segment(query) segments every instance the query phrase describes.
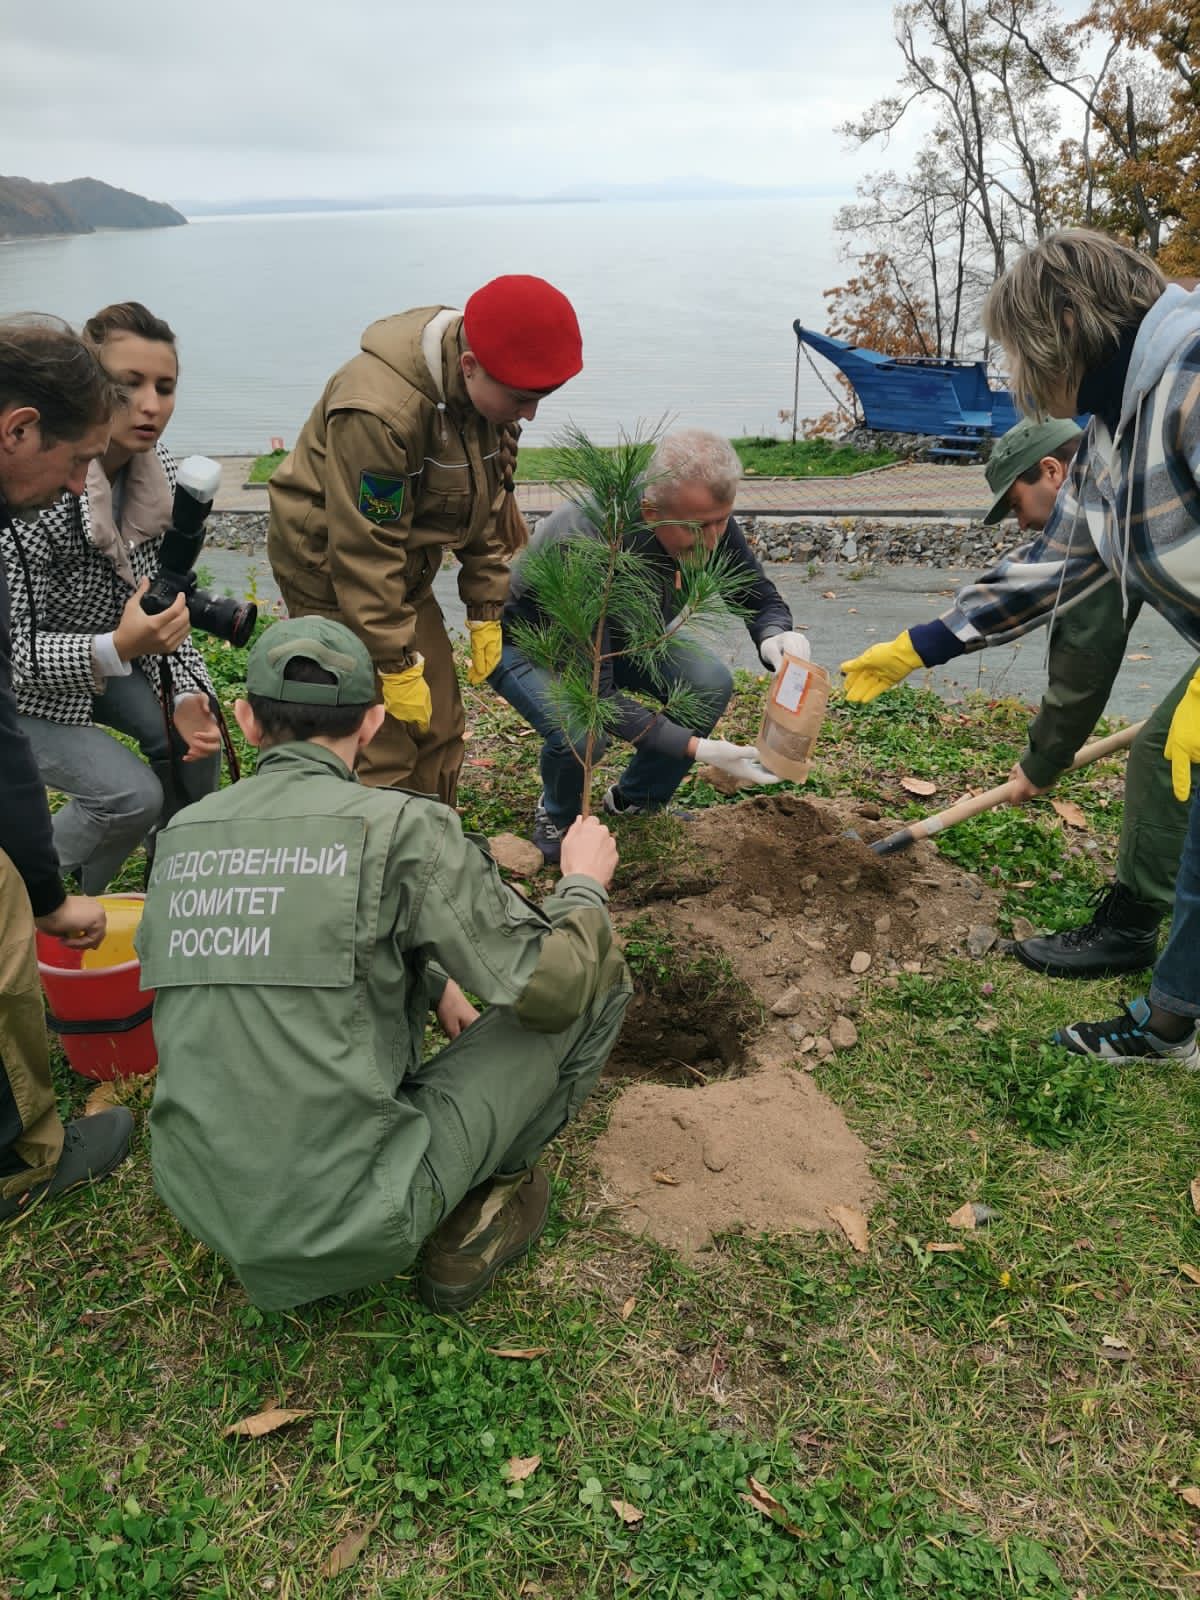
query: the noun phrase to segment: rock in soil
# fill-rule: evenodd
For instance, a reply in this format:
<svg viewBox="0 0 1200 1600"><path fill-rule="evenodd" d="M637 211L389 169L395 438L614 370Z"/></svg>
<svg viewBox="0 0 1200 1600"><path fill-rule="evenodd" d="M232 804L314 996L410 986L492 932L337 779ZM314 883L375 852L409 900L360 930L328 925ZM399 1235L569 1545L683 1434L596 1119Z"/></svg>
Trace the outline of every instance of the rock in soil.
<svg viewBox="0 0 1200 1600"><path fill-rule="evenodd" d="M805 1003L805 993L798 987L791 987L782 992L771 1006L771 1010L774 1015L785 1018L795 1017L803 1008Z"/></svg>
<svg viewBox="0 0 1200 1600"><path fill-rule="evenodd" d="M995 946L998 936L997 930L994 926L979 924L975 924L969 927L967 935L967 947L970 954L976 957L981 957L989 952Z"/></svg>
<svg viewBox="0 0 1200 1600"><path fill-rule="evenodd" d="M845 1050L854 1047L858 1041L858 1031L855 1025L848 1017L840 1015L835 1018L830 1030L829 1037L834 1048L838 1050Z"/></svg>
<svg viewBox="0 0 1200 1600"><path fill-rule="evenodd" d="M531 842L510 833L502 833L488 840L490 853L499 866L522 876L529 876L541 870L546 864L539 848Z"/></svg>

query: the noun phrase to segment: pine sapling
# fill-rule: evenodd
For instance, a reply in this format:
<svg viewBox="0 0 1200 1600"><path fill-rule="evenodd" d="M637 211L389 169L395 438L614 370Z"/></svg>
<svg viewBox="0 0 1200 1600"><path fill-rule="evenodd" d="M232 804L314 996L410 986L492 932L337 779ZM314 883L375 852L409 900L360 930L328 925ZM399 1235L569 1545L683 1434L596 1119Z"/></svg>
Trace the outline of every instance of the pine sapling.
<svg viewBox="0 0 1200 1600"><path fill-rule="evenodd" d="M541 545L536 538L521 558L523 575L542 617L537 623L519 621L513 628L513 641L531 663L551 677L548 709L584 768L581 815L589 816L592 778L599 743L610 735L621 714L611 694L614 664L620 661L632 666L655 686L663 715L683 727L698 727L704 715L697 691L668 677L669 652L701 646L698 636L711 635L727 613L743 614L742 599L749 581L720 550L709 556L698 533L693 553L678 559L675 613L664 619L659 579L638 542L653 531L642 510L655 437L624 436L615 447L599 447L574 426L557 442L556 477L569 483L587 525L577 536Z"/></svg>

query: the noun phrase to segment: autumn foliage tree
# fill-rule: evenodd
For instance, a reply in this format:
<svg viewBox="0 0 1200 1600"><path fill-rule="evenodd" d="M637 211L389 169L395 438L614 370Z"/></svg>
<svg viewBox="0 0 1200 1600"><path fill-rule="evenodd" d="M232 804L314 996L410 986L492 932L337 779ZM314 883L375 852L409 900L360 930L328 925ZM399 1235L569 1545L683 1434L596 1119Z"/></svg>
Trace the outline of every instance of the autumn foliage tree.
<svg viewBox="0 0 1200 1600"><path fill-rule="evenodd" d="M1094 0L1084 15L1068 20L1050 0L902 0L892 15L902 64L896 89L842 128L855 145L885 144L904 119L923 113L930 128L909 172L875 171L860 184L857 201L840 212L836 223L857 266L848 281L827 293L830 333L895 355L988 356L977 315L982 296L1018 250L1057 227L1079 223L1112 232L1157 257L1169 275L1200 276L1200 0Z"/></svg>

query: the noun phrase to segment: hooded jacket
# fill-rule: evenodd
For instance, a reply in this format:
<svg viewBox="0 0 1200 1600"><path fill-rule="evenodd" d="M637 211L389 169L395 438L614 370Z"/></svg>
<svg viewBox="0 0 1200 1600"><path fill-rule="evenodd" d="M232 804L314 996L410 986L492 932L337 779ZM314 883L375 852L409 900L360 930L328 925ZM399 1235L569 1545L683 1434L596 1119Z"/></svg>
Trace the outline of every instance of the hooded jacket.
<svg viewBox="0 0 1200 1600"><path fill-rule="evenodd" d="M936 665L958 655L1017 638L1108 584L1117 586L1125 614L1135 597L1155 606L1194 648L1200 648L1200 293L1170 284L1142 320L1134 342L1115 433L1094 414L1047 526L1033 541L1009 554L978 581L959 590L954 606L938 620L909 629L913 647L926 665Z"/></svg>
<svg viewBox="0 0 1200 1600"><path fill-rule="evenodd" d="M503 489L498 461L499 431L471 406L460 369L462 315L446 307L425 307L376 321L362 334L362 352L332 376L291 452L270 479L269 559L290 607L299 614L334 614L360 636L383 675L402 671L413 663L414 600L428 592L447 549L456 552L462 564L458 587L470 620L497 620L508 592L508 564L496 537L496 516Z"/></svg>

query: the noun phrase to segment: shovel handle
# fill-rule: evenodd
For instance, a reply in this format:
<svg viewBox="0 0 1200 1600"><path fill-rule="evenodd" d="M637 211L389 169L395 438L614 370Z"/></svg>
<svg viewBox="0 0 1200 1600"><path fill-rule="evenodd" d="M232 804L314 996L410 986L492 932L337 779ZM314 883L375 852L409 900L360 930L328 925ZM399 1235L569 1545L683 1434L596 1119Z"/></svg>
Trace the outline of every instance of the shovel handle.
<svg viewBox="0 0 1200 1600"><path fill-rule="evenodd" d="M944 810L915 822L871 844L870 848L875 854L886 855L906 849L918 840L930 837L971 817L1013 800L1016 793L1016 781L1009 780L982 793L965 797ZM1138 722L1116 733L1085 745L1079 750L1069 770L1074 771L1128 747L1143 727L1145 722Z"/></svg>

